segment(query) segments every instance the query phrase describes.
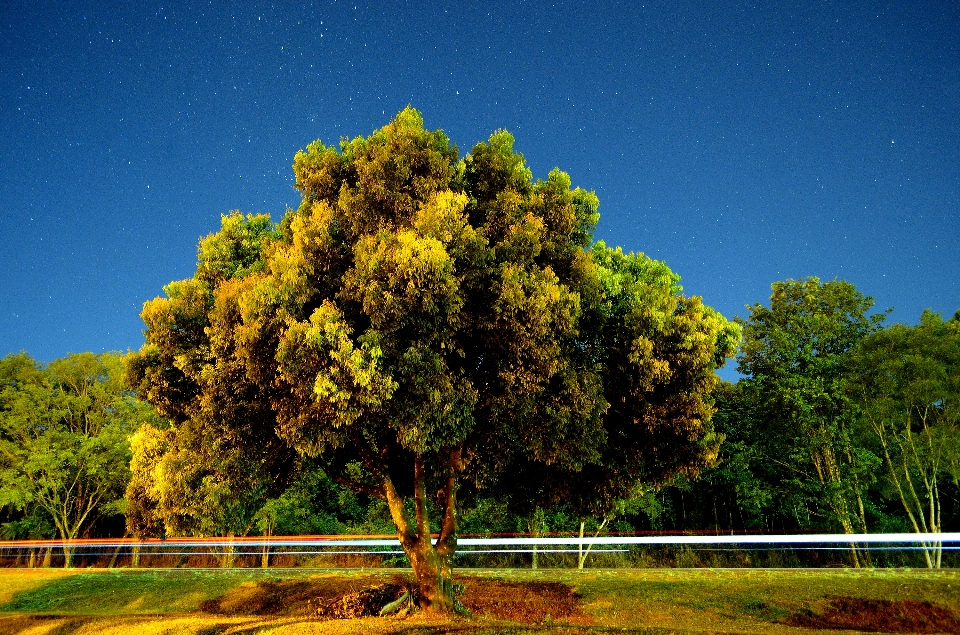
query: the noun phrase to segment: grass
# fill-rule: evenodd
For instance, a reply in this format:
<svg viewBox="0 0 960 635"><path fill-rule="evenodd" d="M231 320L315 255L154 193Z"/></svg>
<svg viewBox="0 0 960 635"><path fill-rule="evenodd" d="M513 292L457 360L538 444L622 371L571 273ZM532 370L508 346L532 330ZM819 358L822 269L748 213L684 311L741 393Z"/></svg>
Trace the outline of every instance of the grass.
<svg viewBox="0 0 960 635"><path fill-rule="evenodd" d="M71 635L123 633L213 635L268 633L276 635L391 633L414 635L429 633L488 634L573 633L796 633L833 632L790 626L777 621L796 614L822 614L836 597L899 601L908 600L931 602L960 616L960 571L691 569L655 570L537 570L459 571L458 578L470 590L471 580L492 579L513 583L562 582L581 595L582 617L526 625L482 616L469 619L439 620L418 616L404 620L371 618L320 622L290 615L217 615L198 611L203 602L225 597L240 598L274 582L307 581L349 585L350 581L371 577L390 578L396 570L368 570L308 571L233 570L229 571L141 570L0 570L0 634Z"/></svg>

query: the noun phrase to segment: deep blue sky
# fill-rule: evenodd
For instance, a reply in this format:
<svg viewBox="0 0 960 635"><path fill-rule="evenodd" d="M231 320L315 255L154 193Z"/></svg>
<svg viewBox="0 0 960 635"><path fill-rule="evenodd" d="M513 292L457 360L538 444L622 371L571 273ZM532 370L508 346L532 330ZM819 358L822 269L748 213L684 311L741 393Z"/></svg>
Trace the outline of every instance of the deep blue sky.
<svg viewBox="0 0 960 635"><path fill-rule="evenodd" d="M234 209L280 215L297 201L291 166L294 153L317 137L327 143L372 132L408 103L422 111L428 128L442 128L463 152L498 128L510 130L537 178L557 165L602 201L597 237L664 261L683 278L682 285L728 316L747 315L743 305L768 301L771 281L810 276L850 280L882 308L895 307L892 320L914 322L925 307L951 315L960 305L960 9L956 2L743 2L739 1L419 3L319 1L248 3L239 9L226 2L35 2L0 0L0 271L0 355L23 350L46 362L69 352L137 349L143 341L139 311L167 282L192 275L198 238L219 228L219 215Z"/></svg>

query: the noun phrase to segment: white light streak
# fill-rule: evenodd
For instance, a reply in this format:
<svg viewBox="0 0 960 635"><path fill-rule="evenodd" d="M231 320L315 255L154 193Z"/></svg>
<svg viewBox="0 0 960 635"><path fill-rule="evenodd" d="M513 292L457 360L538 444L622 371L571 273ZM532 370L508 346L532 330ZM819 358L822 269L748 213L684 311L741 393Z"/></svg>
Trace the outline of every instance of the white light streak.
<svg viewBox="0 0 960 635"><path fill-rule="evenodd" d="M943 545L947 543L960 543L960 532L941 533L813 534L791 535L665 535L574 537L524 537L458 538L457 547L489 547L496 546L519 547L550 546L609 546L622 547L630 545L811 545L860 544ZM334 536L308 536L276 538L174 538L163 540L156 539L141 541L126 539L92 539L71 541L53 540L34 540L0 541L0 550L61 546L111 548L135 547L157 549L229 547L269 547L273 548L296 547L308 547L334 549L355 548L396 549L400 546L397 538L352 538L341 539ZM467 549L463 553L474 552Z"/></svg>

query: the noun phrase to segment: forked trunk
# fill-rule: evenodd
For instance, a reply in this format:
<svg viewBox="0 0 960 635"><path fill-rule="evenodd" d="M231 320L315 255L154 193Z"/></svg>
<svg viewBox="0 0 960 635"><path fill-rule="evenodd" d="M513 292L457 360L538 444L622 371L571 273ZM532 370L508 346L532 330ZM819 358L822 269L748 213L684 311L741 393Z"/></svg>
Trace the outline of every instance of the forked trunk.
<svg viewBox="0 0 960 635"><path fill-rule="evenodd" d="M588 556L594 544L592 541L584 550L583 542L585 525L585 522L581 521L580 526L580 531L579 535L580 541L578 548L578 569L583 569ZM606 526L610 520L611 516L606 516L600 524L594 534L593 538L596 539Z"/></svg>
<svg viewBox="0 0 960 635"><path fill-rule="evenodd" d="M460 450L451 450L447 458L444 484L438 498L443 515L439 534L435 542L431 534L425 490L426 477L422 457L415 457L414 474L414 500L415 518L409 518L403 498L399 496L390 478L384 477L384 493L394 521L398 529L398 538L409 560L418 585L418 599L420 610L431 613L452 613L457 610L452 577L452 561L456 548L455 476L460 464Z"/></svg>
<svg viewBox="0 0 960 635"><path fill-rule="evenodd" d="M426 612L441 613L452 613L455 609L452 575L452 565L450 556L442 554L428 539L414 549L408 556L418 584L420 609Z"/></svg>

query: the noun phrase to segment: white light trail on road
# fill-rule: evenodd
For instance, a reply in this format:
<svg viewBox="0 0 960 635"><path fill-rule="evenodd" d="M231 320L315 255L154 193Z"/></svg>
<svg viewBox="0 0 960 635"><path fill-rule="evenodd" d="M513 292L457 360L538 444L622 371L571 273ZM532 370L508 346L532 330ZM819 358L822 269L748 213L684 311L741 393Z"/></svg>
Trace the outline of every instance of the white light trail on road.
<svg viewBox="0 0 960 635"><path fill-rule="evenodd" d="M960 532L942 533L826 534L776 535L663 535L578 537L574 536L458 538L457 547L490 547L581 546L676 545L810 545L857 544L947 545L944 543L960 543ZM223 547L239 548L262 547L278 548L291 547L307 547L337 549L352 548L395 549L400 546L398 538L365 538L353 537L342 539L335 536L304 536L275 538L180 538L140 540L124 539L90 539L70 541L54 540L28 540L0 541L0 549L46 548L68 546L75 547L173 549Z"/></svg>

